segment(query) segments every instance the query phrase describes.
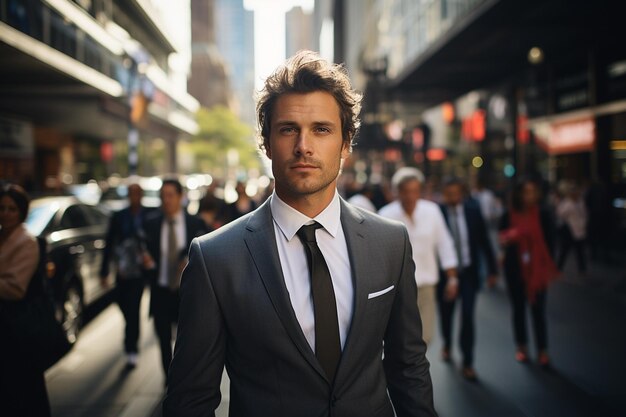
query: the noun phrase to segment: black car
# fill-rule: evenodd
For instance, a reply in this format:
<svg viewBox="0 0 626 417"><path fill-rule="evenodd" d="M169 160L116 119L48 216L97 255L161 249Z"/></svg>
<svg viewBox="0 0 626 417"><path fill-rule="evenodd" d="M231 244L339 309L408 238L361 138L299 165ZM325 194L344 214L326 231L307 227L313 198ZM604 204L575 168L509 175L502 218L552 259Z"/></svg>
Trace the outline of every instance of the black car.
<svg viewBox="0 0 626 417"><path fill-rule="evenodd" d="M62 323L70 341L75 342L81 326L85 307L97 300L111 290L102 286L99 277L99 270L106 242L107 229L110 216L104 209L83 203L75 197L48 197L35 199L31 202L29 214L25 223L29 231L36 236L44 237L47 243L48 261L48 269L57 308L57 317Z"/></svg>

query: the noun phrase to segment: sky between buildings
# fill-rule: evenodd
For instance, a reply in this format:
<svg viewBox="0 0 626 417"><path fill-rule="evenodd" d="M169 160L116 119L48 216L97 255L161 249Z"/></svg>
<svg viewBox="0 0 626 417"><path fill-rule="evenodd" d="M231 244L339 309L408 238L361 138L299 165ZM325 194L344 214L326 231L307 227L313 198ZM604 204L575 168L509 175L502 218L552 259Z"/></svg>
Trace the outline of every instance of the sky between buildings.
<svg viewBox="0 0 626 417"><path fill-rule="evenodd" d="M255 89L259 89L262 85L263 81L285 58L285 13L295 6L301 6L306 10L312 11L315 0L244 0L245 8L255 11Z"/></svg>

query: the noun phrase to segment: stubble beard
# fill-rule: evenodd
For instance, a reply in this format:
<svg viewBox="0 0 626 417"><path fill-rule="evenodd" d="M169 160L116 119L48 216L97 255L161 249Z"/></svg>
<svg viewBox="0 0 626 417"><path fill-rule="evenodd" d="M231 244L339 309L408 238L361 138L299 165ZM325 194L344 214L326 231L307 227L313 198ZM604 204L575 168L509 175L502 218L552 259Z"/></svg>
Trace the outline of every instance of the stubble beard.
<svg viewBox="0 0 626 417"><path fill-rule="evenodd" d="M312 197L321 193L331 187L338 177L341 171L341 161L337 161L336 168L328 169L322 164L318 162L319 172L315 173L308 173L298 174L300 173L291 174L287 172L285 176L284 187L281 187L277 180L276 189L280 188L284 193L293 197L298 198Z"/></svg>

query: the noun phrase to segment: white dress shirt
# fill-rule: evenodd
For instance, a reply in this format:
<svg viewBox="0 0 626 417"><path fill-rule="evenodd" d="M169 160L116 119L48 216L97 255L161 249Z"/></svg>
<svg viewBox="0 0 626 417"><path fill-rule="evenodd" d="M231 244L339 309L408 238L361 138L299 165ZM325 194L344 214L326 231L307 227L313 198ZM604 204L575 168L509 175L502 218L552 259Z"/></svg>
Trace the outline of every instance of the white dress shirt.
<svg viewBox="0 0 626 417"><path fill-rule="evenodd" d="M469 267L471 264L471 258L469 242L469 235L467 223L465 218L463 205L460 204L452 207L448 206L447 208L449 217L448 220L450 225L452 221L456 221L457 227L458 225L460 244L460 263L463 268ZM454 220L450 218L454 216Z"/></svg>
<svg viewBox="0 0 626 417"><path fill-rule="evenodd" d="M159 286L169 287L168 266L167 264L168 260L168 233L169 229L168 218L164 215L161 231L160 242L161 254L159 274L158 282ZM179 210L177 214L174 217L176 238L177 240L177 252L180 252L186 249L186 231L185 218L182 210Z"/></svg>
<svg viewBox="0 0 626 417"><path fill-rule="evenodd" d="M443 270L457 267L458 263L453 240L449 232L439 206L431 201L419 199L411 217L404 210L399 201L395 201L381 208L379 212L381 216L402 222L407 229L413 252L413 259L416 265L415 278L417 286L434 285L439 281L439 269L438 260Z"/></svg>
<svg viewBox="0 0 626 417"><path fill-rule="evenodd" d="M302 226L316 221L324 227L316 230L316 240L327 264L331 276L336 302L341 345L343 350L352 319L354 291L347 245L340 219L341 207L338 192L330 203L319 215L312 219L296 210L284 202L274 193L271 197L270 206L275 226L274 230L284 279L296 317L311 348L315 352L315 325L314 312L309 273L305 249L296 233Z"/></svg>

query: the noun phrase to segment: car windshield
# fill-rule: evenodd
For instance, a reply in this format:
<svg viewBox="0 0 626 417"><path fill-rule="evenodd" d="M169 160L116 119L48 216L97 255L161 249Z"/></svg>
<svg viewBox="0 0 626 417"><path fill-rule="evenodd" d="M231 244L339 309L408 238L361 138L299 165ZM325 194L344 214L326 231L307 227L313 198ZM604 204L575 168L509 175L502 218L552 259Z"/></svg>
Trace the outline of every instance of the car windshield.
<svg viewBox="0 0 626 417"><path fill-rule="evenodd" d="M31 206L27 217L25 221L25 225L28 231L35 236L40 236L59 208L59 202L49 201L51 202L43 202L40 204L31 204Z"/></svg>

